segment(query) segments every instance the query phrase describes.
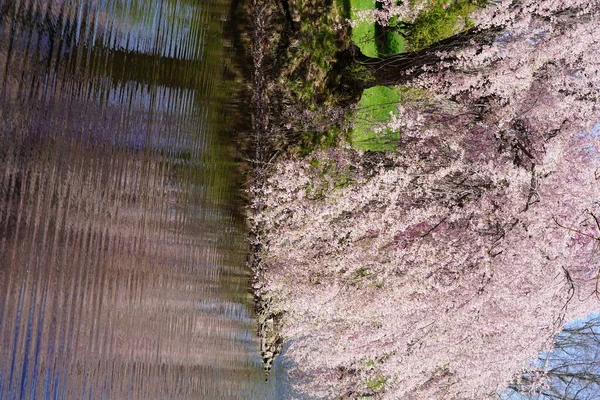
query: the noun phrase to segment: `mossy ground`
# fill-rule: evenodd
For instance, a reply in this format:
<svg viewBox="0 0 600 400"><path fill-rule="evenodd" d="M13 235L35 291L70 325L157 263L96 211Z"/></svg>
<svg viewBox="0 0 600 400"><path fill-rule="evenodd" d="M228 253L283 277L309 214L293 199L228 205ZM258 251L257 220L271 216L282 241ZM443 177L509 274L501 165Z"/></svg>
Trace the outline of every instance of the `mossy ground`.
<svg viewBox="0 0 600 400"><path fill-rule="evenodd" d="M400 134L392 131L376 133L375 129L390 118L390 113L395 111L399 96L395 88L378 86L364 90L352 118L350 141L353 148L368 151L387 151L394 150ZM359 48L364 55L375 57L400 53L404 50L405 44L404 38L396 33L384 33L383 40L378 41L376 23L363 22L356 23L352 29L351 39ZM351 0L351 18L355 21L359 20L359 11L375 9L375 3L371 0ZM383 50L377 43L384 42Z"/></svg>
<svg viewBox="0 0 600 400"><path fill-rule="evenodd" d="M400 138L400 131L385 127L385 123L389 121L392 114L396 113L398 104L410 101L423 101L427 100L428 95L426 91L404 86L388 87L384 86L375 86L364 91L353 115L352 134L351 141L353 148L365 151L394 151L398 149L397 144Z"/></svg>
<svg viewBox="0 0 600 400"><path fill-rule="evenodd" d="M354 44L358 46L362 53L371 57L382 57L416 49L450 36L469 24L468 16L482 0L432 0L426 11L411 24L410 32L384 28L368 22L357 22L350 27L347 20L359 21L360 11L375 9L376 5L373 0L287 0L287 27L279 44L273 43L269 48L274 54L272 58L279 66L269 86L267 97L272 104L272 113L275 117L272 142L276 149L305 156L317 148L336 146L346 141L355 149L370 151L396 151L400 133L378 129L389 119L401 97L396 87L374 87L352 95L342 92L332 84L340 52ZM348 103L357 102L354 108L348 107Z"/></svg>
<svg viewBox="0 0 600 400"><path fill-rule="evenodd" d="M469 28L473 26L473 22L470 17L473 12L479 8L485 6L486 0L457 0L453 1L443 0L433 0L425 13L421 13L412 24L408 37L407 51L416 51L424 48L434 43L449 37L461 31ZM394 20L390 25L394 25Z"/></svg>
<svg viewBox="0 0 600 400"><path fill-rule="evenodd" d="M389 120L391 113L395 112L397 104L400 99L400 94L397 89L383 86L377 86L372 88L366 89L363 93L353 116L351 143L354 148L367 151L383 151L394 150L399 139L399 132L387 129L377 133L375 129L380 125Z"/></svg>
<svg viewBox="0 0 600 400"><path fill-rule="evenodd" d="M374 23L364 22L356 22L359 18L359 12L365 10L375 9L375 4L373 0L351 0L351 19L356 23L352 29L351 40L358 46L362 53L373 58L379 56L379 52L375 40L376 35Z"/></svg>
<svg viewBox="0 0 600 400"><path fill-rule="evenodd" d="M399 25L400 21L392 19L390 23L390 29L380 32L375 23L363 22L356 23L352 30L351 39L359 48L364 55L371 57L382 57L401 53L405 51L415 51L426 47L433 43L451 36L459 31L472 26L472 22L469 17L472 12L485 4L482 0L468 0L446 1L434 0L426 9L411 25L410 32L406 31L401 35L392 28ZM352 117L350 141L353 148L366 151L392 151L397 150L397 144L400 137L400 132L381 128L396 110L396 106L402 99L402 89L393 87L375 86L364 91L359 101ZM353 20L358 20L359 12L363 10L375 9L375 3L371 0L351 0L351 15Z"/></svg>

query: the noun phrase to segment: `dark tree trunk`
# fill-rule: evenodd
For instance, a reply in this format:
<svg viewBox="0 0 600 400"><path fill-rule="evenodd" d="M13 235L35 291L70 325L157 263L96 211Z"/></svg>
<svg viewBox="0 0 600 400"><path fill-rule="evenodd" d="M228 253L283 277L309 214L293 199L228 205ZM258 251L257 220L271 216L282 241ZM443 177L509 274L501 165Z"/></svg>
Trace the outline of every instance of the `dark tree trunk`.
<svg viewBox="0 0 600 400"><path fill-rule="evenodd" d="M468 46L479 46L492 43L496 36L503 28L497 27L482 29L475 27L434 44L422 50L379 58L373 58L363 55L358 49L354 49L352 57L355 65L363 66L364 76L353 77L356 85L364 88L381 85L395 85L406 84L423 73L427 70L440 70L439 65L440 61L451 62L456 59L452 54L459 50ZM446 53L443 58L441 52Z"/></svg>

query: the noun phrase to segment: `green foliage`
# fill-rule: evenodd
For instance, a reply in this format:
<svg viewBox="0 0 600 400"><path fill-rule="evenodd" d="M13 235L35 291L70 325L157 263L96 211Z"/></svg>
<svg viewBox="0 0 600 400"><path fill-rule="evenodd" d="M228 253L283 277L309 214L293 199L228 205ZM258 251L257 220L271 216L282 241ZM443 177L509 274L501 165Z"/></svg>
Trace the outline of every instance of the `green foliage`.
<svg viewBox="0 0 600 400"><path fill-rule="evenodd" d="M469 17L474 11L484 5L484 0L449 0L445 1L441 0L434 0L431 5L428 11L422 13L416 18L414 22L402 30L402 34L407 38L407 50L414 51L422 49L434 43L447 38L463 30L473 26L473 22ZM390 22L391 27L402 26L402 22L396 19Z"/></svg>
<svg viewBox="0 0 600 400"><path fill-rule="evenodd" d="M370 269L366 267L361 267L353 272L351 282L350 280L350 285L357 287L368 288L376 288L381 289L384 285L384 281L379 275L379 274L374 272Z"/></svg>
<svg viewBox="0 0 600 400"><path fill-rule="evenodd" d="M384 34L384 44L383 48L382 55L387 56L402 53L406 47L406 43L405 38L401 35L395 32L389 32L389 31Z"/></svg>
<svg viewBox="0 0 600 400"><path fill-rule="evenodd" d="M370 359L366 361L363 366L364 368L369 369L375 367L376 363L377 362L373 359Z"/></svg>
<svg viewBox="0 0 600 400"><path fill-rule="evenodd" d="M368 379L367 378L366 384L368 389L376 393L381 392L384 388L388 378L382 375L379 375L372 378Z"/></svg>
<svg viewBox="0 0 600 400"><path fill-rule="evenodd" d="M367 277L372 274L371 273L369 269L365 267L360 267L355 271L354 276L355 279L359 279L362 278Z"/></svg>

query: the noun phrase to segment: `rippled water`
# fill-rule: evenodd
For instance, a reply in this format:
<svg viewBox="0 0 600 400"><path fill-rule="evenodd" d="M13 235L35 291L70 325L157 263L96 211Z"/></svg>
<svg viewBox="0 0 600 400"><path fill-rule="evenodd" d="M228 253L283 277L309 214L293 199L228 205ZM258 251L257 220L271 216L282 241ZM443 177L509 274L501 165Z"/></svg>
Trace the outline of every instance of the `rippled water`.
<svg viewBox="0 0 600 400"><path fill-rule="evenodd" d="M257 347L245 261L244 224L238 190L240 179L227 149L233 145L224 101L222 29L229 5L223 0L0 0L0 399L275 399L276 378L265 384Z"/></svg>

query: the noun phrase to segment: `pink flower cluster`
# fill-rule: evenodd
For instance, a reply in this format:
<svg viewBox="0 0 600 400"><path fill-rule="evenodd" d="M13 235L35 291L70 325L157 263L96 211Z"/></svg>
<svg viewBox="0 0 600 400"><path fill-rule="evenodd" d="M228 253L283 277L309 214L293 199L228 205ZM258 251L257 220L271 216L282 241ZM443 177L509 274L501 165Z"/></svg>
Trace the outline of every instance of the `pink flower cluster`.
<svg viewBox="0 0 600 400"><path fill-rule="evenodd" d="M482 399L496 394L549 343L565 321L598 309L598 290L600 227L599 138L595 124L599 123L600 65L600 5L598 1L525 0L517 3L503 1L479 14L482 26L505 26L505 30L491 46L475 45L454 55L457 61L442 73L421 76L414 85L427 89L431 96L399 105L398 112L385 128L400 131L399 152L383 156L338 149L314 154L307 159L280 159L262 186L255 187L253 223L266 269L257 274L257 289L275 308L286 312L281 333L290 344L287 354L297 365L290 373L306 384L298 389L316 397L356 396L375 391L389 399ZM385 382L374 389L372 382Z"/></svg>

